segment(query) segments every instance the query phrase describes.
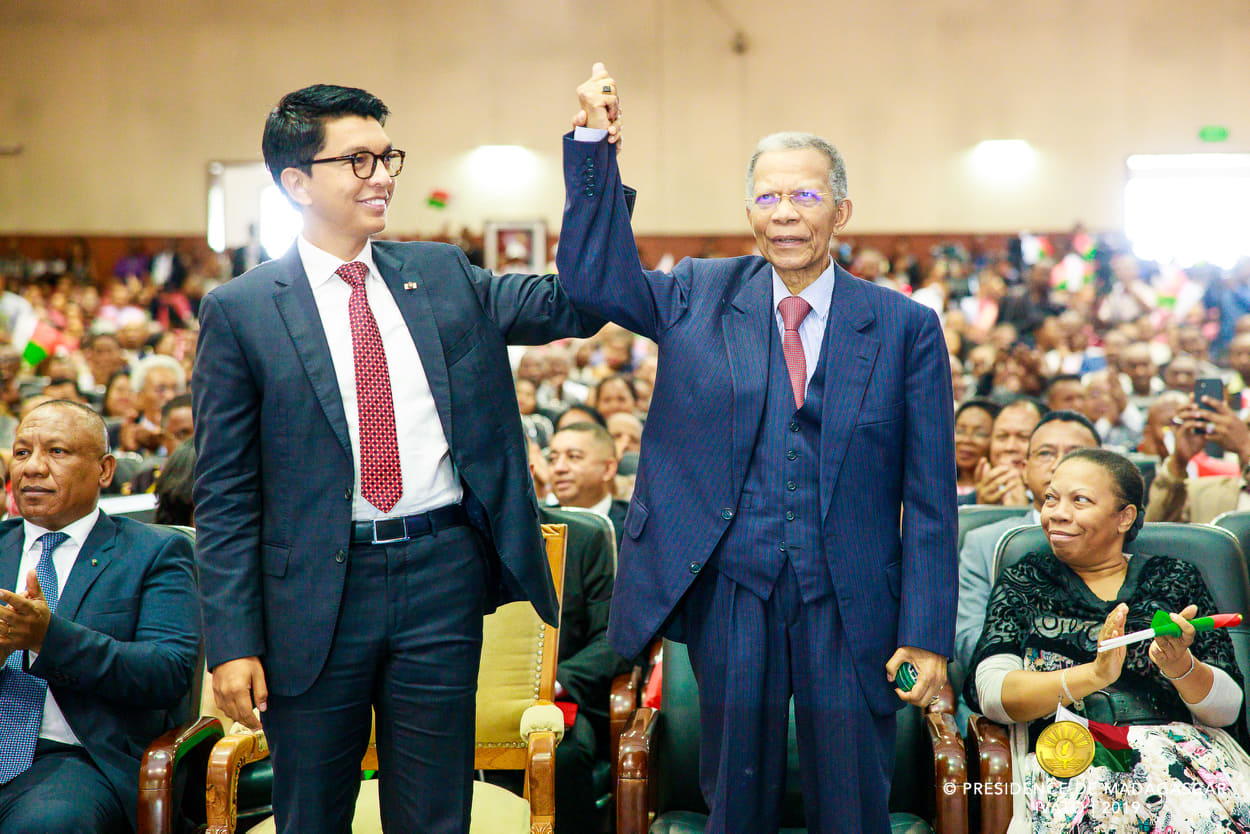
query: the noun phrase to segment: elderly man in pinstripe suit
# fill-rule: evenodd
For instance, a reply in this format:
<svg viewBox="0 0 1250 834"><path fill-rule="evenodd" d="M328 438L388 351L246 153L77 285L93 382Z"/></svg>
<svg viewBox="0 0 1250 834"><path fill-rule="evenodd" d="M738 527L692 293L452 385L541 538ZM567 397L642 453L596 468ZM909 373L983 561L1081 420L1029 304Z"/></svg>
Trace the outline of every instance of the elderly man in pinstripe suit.
<svg viewBox="0 0 1250 834"><path fill-rule="evenodd" d="M659 368L621 554L609 634L619 653L634 657L658 632L687 643L699 687L702 730L701 784L711 810L708 831L775 832L784 784L789 699L794 696L809 831L885 832L896 708L930 701L946 679L946 659L952 651L956 600L956 513L952 399L947 354L936 314L899 294L857 279L831 262L829 242L851 217L842 157L828 142L807 134L777 134L763 139L747 170L747 215L763 257L681 261L671 273L646 272L638 262L614 149L585 130L607 128L619 111L615 83L601 66L578 93L587 121L565 144L566 207L558 256L560 278L576 304L659 343ZM906 693L891 684L904 661L915 665L919 681Z"/></svg>

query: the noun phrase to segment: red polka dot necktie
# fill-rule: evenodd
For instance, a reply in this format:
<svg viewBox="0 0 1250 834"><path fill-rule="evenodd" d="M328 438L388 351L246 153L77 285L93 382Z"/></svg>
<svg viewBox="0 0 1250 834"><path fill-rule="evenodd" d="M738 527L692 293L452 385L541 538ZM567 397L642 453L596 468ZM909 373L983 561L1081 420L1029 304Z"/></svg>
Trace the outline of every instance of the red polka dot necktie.
<svg viewBox="0 0 1250 834"><path fill-rule="evenodd" d="M368 268L364 263L356 261L340 266L336 272L351 288L348 306L352 340L359 423L359 439L361 463L361 495L381 512L389 512L402 496L402 481L390 377L379 329L368 303L365 286Z"/></svg>
<svg viewBox="0 0 1250 834"><path fill-rule="evenodd" d="M799 296L788 296L780 301L778 306L782 317L784 330L782 345L782 350L794 396L796 409L801 408L805 400L806 382L806 361L802 343L797 329L812 309L808 302Z"/></svg>

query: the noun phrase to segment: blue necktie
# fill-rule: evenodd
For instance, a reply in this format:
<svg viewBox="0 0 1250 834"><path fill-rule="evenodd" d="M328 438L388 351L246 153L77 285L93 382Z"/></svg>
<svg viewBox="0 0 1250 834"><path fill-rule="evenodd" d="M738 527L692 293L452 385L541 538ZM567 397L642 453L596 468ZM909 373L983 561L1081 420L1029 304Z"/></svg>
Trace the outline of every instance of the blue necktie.
<svg viewBox="0 0 1250 834"><path fill-rule="evenodd" d="M45 680L30 675L22 669L22 651L13 651L0 672L0 784L6 783L30 767L41 726L47 686ZM58 546L68 539L67 533L59 532L46 533L38 539L43 548L36 569L36 576L50 609L55 612L59 597L59 588L52 554ZM24 578L18 576L18 590L24 589Z"/></svg>

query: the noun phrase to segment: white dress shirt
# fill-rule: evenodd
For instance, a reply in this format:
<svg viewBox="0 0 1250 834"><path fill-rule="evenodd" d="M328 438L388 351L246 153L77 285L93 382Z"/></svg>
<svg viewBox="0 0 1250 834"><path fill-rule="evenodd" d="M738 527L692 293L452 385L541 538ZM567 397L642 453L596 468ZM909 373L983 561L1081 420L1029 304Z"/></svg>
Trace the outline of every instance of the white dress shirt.
<svg viewBox="0 0 1250 834"><path fill-rule="evenodd" d="M836 274L834 263L831 258L829 266L817 279L798 294L812 309L799 325L798 332L803 348L806 366L806 385L810 384L820 358L826 326L830 309ZM779 307L781 301L792 294L773 269L772 276L774 317L780 336L784 338L784 322Z"/></svg>
<svg viewBox="0 0 1250 834"><path fill-rule="evenodd" d="M355 470L353 519L360 520L407 516L461 501L463 492L420 357L396 301L375 266L370 241L354 259L369 267L365 282L366 296L381 336L391 384L403 489L401 497L389 513L382 513L360 494L360 473L361 467L359 418L349 311L350 286L334 272L345 262L310 243L301 234L296 244L309 281L328 343L347 422Z"/></svg>
<svg viewBox="0 0 1250 834"><path fill-rule="evenodd" d="M57 577L57 595L58 601L78 555L99 516L97 508L82 518L67 525L60 530L69 537L51 554ZM50 530L35 525L28 521L23 521L24 543L15 588L18 593L24 593L27 586L27 575L36 569L41 557L43 548L38 539ZM40 737L67 744L77 745L81 744L67 722L49 687L46 695ZM27 660L32 664L39 653L30 651ZM47 589L41 589L47 598Z"/></svg>

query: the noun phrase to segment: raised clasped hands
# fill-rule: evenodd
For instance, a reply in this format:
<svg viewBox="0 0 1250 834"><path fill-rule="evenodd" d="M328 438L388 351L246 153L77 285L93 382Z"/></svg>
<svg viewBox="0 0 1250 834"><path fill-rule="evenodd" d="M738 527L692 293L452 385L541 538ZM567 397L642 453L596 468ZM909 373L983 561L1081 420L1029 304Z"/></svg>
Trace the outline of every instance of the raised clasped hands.
<svg viewBox="0 0 1250 834"><path fill-rule="evenodd" d="M621 139L621 112L618 89L615 81L607 71L603 63L598 62L593 65L591 77L580 85L577 90L580 110L572 119L573 126L607 130L609 142L620 145Z"/></svg>

